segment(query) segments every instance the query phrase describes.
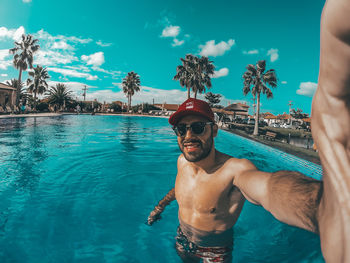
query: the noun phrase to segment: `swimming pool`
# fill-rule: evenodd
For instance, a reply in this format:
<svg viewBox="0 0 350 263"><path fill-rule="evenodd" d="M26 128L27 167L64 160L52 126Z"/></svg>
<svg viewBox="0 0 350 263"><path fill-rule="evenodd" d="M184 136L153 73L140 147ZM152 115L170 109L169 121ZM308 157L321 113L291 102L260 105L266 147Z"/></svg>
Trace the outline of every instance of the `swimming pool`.
<svg viewBox="0 0 350 263"><path fill-rule="evenodd" d="M72 115L50 118L34 118L4 119L0 120L0 229L0 262L180 262L174 248L174 239L178 222L176 201L164 211L162 220L150 227L145 224L148 215L155 205L174 184L176 173L176 161L179 154L176 139L166 119L141 117ZM247 202L235 227L234 262L324 262L320 250L319 236L281 223L260 207L252 205ZM320 178L321 170L319 166L221 130L216 140L216 146L219 150L237 157L245 157L251 160L261 169L267 171L276 171L282 169L297 170L315 178Z"/></svg>

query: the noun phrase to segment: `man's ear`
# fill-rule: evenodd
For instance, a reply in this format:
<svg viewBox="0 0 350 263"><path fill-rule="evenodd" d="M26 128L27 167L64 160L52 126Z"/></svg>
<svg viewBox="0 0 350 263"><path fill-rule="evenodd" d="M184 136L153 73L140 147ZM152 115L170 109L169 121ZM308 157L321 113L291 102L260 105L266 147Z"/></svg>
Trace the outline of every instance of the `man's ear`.
<svg viewBox="0 0 350 263"><path fill-rule="evenodd" d="M218 126L219 125L215 124L213 126L213 137L216 137L218 132Z"/></svg>

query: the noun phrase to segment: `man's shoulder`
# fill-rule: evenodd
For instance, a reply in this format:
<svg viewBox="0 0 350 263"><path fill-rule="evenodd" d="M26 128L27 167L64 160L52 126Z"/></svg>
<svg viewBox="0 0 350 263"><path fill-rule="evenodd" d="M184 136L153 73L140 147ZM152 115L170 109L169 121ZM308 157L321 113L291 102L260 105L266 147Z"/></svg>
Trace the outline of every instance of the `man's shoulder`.
<svg viewBox="0 0 350 263"><path fill-rule="evenodd" d="M249 160L244 158L237 158L230 156L229 157L225 162L225 168L228 169L232 169L237 172L244 172L248 170L255 170L256 168L254 164Z"/></svg>
<svg viewBox="0 0 350 263"><path fill-rule="evenodd" d="M187 162L187 161L184 156L183 154L180 154L177 161L178 166L182 166L186 164Z"/></svg>

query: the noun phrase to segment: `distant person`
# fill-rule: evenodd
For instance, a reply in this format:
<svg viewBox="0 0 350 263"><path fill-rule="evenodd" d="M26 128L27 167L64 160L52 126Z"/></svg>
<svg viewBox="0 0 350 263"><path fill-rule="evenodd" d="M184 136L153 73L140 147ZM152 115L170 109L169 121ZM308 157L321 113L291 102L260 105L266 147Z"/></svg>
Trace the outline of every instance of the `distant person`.
<svg viewBox="0 0 350 263"><path fill-rule="evenodd" d="M350 0L328 0L324 8L321 21L321 41L320 68L318 86L312 105L312 134L320 156L324 173L323 177L324 188L319 211L319 225L322 251L326 262L350 262L350 21L349 17L350 11Z"/></svg>
<svg viewBox="0 0 350 263"><path fill-rule="evenodd" d="M174 114L170 117L169 122L172 126L177 136L178 145L182 153L179 157L177 163L178 171L174 188L163 198L151 213L148 219L150 225L159 218L166 205L176 199L179 206L179 225L176 240L176 249L179 256L186 262L199 262L200 258L208 262L232 262L233 232L232 228L240 215L243 205L246 199L254 204L262 206L278 219L285 223L318 233L317 213L322 192L322 182L305 176L297 172L287 171L282 171L271 173L259 171L248 159L238 159L215 150L214 139L217 135L218 127L214 120L214 115L208 103L201 100L191 98L185 101Z"/></svg>
<svg viewBox="0 0 350 263"><path fill-rule="evenodd" d="M25 112L26 106L23 104L21 104L20 108L21 106L21 113L23 114Z"/></svg>

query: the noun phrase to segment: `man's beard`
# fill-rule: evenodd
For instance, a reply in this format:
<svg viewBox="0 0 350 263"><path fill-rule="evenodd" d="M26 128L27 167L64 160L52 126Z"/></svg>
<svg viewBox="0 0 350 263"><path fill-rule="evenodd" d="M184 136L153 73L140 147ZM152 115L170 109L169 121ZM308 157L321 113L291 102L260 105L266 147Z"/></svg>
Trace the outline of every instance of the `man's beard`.
<svg viewBox="0 0 350 263"><path fill-rule="evenodd" d="M184 156L187 161L192 162L197 162L206 158L210 153L212 149L213 141L213 137L210 137L203 145L201 141L197 139L184 140L181 145L179 143L179 147ZM187 143L198 143L199 145L200 150L199 151L191 152L185 152L185 148L184 144Z"/></svg>

